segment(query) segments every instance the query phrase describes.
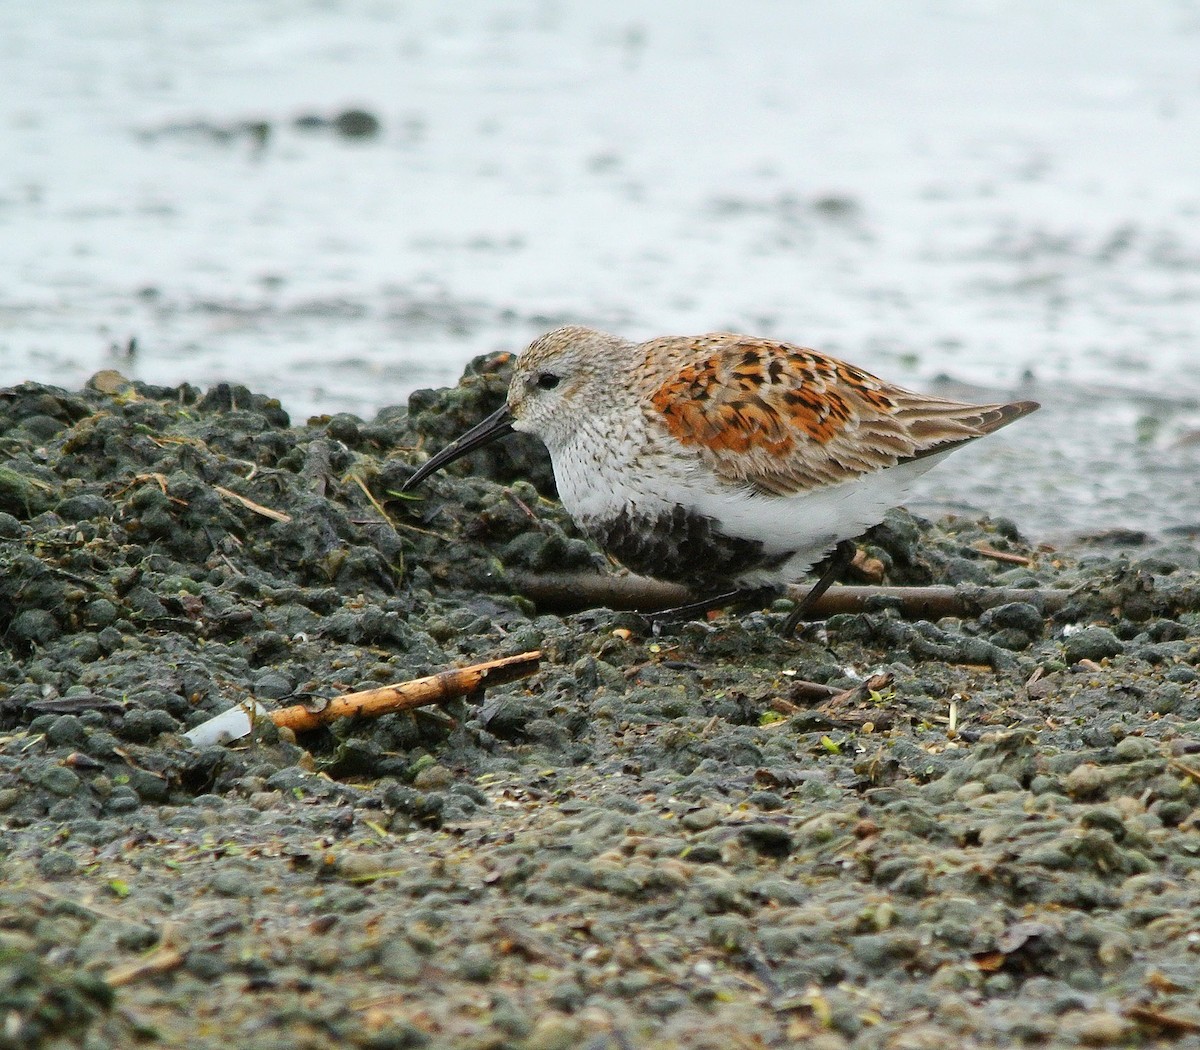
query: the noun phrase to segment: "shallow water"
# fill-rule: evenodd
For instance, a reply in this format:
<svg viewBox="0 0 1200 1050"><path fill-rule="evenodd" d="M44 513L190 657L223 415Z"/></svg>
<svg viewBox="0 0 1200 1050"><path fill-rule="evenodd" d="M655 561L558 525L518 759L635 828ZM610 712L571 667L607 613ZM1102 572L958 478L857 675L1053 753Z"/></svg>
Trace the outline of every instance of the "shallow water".
<svg viewBox="0 0 1200 1050"><path fill-rule="evenodd" d="M0 8L0 384L35 379L74 387L105 366L154 382L235 380L275 395L296 415L346 410L368 415L420 386L450 383L474 353L519 346L563 320L607 326L634 337L729 327L814 344L911 386L939 389L938 376L978 387L977 396L1037 396L1046 409L931 473L916 509L1001 512L1038 537L1128 525L1158 533L1200 526L1200 181L1199 10L1183 0L1124 5L1083 3L673 3L416 5L387 0L152 5L113 0ZM302 116L332 117L354 107L379 119L379 134L357 139L295 123Z"/></svg>

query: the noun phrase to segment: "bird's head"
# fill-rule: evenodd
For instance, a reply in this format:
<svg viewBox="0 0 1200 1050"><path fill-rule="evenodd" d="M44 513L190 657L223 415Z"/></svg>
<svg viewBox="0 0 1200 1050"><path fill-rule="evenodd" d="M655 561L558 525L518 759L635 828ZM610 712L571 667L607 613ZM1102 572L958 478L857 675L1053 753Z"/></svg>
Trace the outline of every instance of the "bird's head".
<svg viewBox="0 0 1200 1050"><path fill-rule="evenodd" d="M551 331L535 340L516 362L505 405L430 458L402 487L407 491L438 470L466 454L514 431L533 434L541 439L552 452L568 443L577 431L581 421L612 401L620 377L631 366L625 351L632 345L616 336L581 326L568 326Z"/></svg>

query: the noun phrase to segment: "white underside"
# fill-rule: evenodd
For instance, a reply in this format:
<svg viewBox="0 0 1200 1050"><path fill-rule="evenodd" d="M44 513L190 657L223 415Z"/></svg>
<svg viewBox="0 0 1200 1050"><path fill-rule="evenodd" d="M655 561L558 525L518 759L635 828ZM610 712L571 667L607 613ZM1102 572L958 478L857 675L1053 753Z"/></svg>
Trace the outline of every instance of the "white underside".
<svg viewBox="0 0 1200 1050"><path fill-rule="evenodd" d="M858 479L789 496L768 495L722 484L697 459L671 454L636 426L619 426L613 421L588 420L562 445L550 449L561 500L575 521L610 518L623 510L652 519L678 505L714 520L724 535L761 542L767 560L790 551L796 552L775 568L755 570L732 582L741 587L776 585L798 581L842 540L851 539L882 520L888 510L902 503L915 480L938 463L951 450L869 474ZM613 440L617 434L625 434L625 440Z"/></svg>
<svg viewBox="0 0 1200 1050"><path fill-rule="evenodd" d="M755 587L796 582L841 541L859 536L864 530L882 521L887 511L903 502L914 481L948 454L933 455L873 473L856 480L787 497L761 494L721 484L698 463L673 456L648 456L645 447L635 450L607 444L605 457L594 456L597 445L588 442L584 454L578 446L551 451L561 501L575 520L611 517L623 509L652 518L676 505L712 518L725 535L761 542L767 559L792 551L796 553L776 567L751 571L733 582L740 587Z"/></svg>
<svg viewBox="0 0 1200 1050"><path fill-rule="evenodd" d="M722 532L763 542L765 555L796 551L789 559L776 568L753 571L736 581L741 586L750 587L795 582L843 540L856 538L868 528L882 521L888 510L903 502L913 483L949 452L912 461L868 475L861 479L788 497L691 488L680 493L694 510L720 521Z"/></svg>

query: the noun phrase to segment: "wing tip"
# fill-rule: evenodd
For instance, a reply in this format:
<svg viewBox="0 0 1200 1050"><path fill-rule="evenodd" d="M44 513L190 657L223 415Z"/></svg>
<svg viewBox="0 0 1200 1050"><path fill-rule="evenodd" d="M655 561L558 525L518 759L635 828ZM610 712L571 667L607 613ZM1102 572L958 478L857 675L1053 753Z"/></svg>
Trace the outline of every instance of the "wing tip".
<svg viewBox="0 0 1200 1050"><path fill-rule="evenodd" d="M1037 410L1041 407L1040 403L1030 400L1022 400L1013 402L995 405L981 409L980 435L989 434Z"/></svg>

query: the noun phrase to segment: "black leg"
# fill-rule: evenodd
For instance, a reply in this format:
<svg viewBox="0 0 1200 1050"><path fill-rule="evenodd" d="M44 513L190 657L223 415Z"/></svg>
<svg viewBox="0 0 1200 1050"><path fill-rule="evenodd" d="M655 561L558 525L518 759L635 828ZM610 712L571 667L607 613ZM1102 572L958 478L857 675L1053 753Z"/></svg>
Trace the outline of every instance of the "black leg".
<svg viewBox="0 0 1200 1050"><path fill-rule="evenodd" d="M812 608L833 583L837 581L852 562L856 552L856 546L853 541L845 540L840 542L831 554L827 557L823 571L817 581L804 598L800 600L784 624L781 632L784 637L791 637L800 623L807 619Z"/></svg>
<svg viewBox="0 0 1200 1050"><path fill-rule="evenodd" d="M741 588L713 595L697 601L647 614L645 618L652 628L669 623L685 622L697 618L714 609L747 603L755 599L773 597L777 592L775 588Z"/></svg>

